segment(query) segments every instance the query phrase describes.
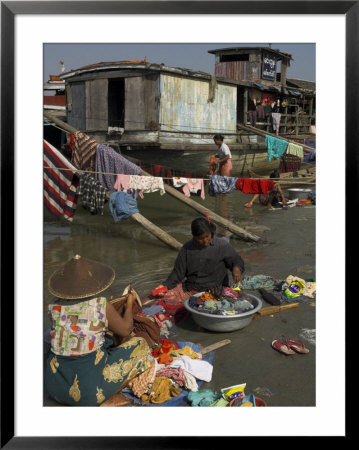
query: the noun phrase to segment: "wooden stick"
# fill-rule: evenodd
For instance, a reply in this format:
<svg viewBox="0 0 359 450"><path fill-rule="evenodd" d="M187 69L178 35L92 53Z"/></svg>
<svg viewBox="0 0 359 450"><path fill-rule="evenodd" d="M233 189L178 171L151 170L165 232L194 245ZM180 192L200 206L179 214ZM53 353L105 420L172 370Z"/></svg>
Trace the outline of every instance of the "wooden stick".
<svg viewBox="0 0 359 450"><path fill-rule="evenodd" d="M151 222L139 213L131 214L131 218L133 219L141 225L160 240L169 246L177 250L181 249L183 245L163 230Z"/></svg>
<svg viewBox="0 0 359 450"><path fill-rule="evenodd" d="M231 340L227 339L220 341L204 348L199 351L198 353L203 354L209 353L211 351L215 350L231 343Z"/></svg>
<svg viewBox="0 0 359 450"><path fill-rule="evenodd" d="M266 307L261 309L254 315L254 319L259 317L276 313L289 309L294 308L299 306L299 302L294 302L296 303L292 303L278 306L274 306Z"/></svg>

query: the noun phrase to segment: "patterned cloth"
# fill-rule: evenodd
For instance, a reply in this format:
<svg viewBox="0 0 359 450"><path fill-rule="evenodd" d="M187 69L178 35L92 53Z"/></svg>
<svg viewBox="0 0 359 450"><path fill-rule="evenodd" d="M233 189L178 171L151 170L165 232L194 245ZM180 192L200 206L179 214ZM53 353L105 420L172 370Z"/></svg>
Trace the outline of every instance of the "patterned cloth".
<svg viewBox="0 0 359 450"><path fill-rule="evenodd" d="M82 207L87 210L92 214L96 214L99 212L103 215L104 206L107 196L107 190L103 187L101 183L97 181L94 177L89 174L85 173L80 176L80 181L77 192L78 195L82 195Z"/></svg>
<svg viewBox="0 0 359 450"><path fill-rule="evenodd" d="M44 154L43 157L44 168L43 177L43 185L44 203L50 212L54 215L59 218L63 217L72 223L77 205L77 188L79 180L76 174L77 169L53 146L44 140L43 147ZM70 169L68 170L59 170L61 169Z"/></svg>
<svg viewBox="0 0 359 450"><path fill-rule="evenodd" d="M72 156L72 161L77 168L85 170L94 171L96 163L96 151L97 143L95 140L84 133L79 131L77 131L74 135L73 149Z"/></svg>
<svg viewBox="0 0 359 450"><path fill-rule="evenodd" d="M265 139L267 150L267 161L269 162L273 159L271 158L277 159L281 157L286 151L288 146L288 142L284 140L280 139L267 135L266 136L266 141Z"/></svg>
<svg viewBox="0 0 359 450"><path fill-rule="evenodd" d="M78 300L76 309L74 301L62 304L59 300L54 303L61 306L61 310L51 310L53 315L53 337L52 344L55 351L63 352L63 354L56 354L51 348L48 353L45 371L45 387L51 398L64 405L77 406L98 406L112 395L128 380L132 379L149 368L153 359L150 355L150 351L145 339L138 337L132 338L122 345L111 348L112 340L102 336L103 331L107 322L105 305L107 300L103 298L94 299ZM78 353L78 349L85 352L92 347L89 353L72 356ZM90 344L92 336L96 336L93 348ZM64 355L70 351L76 351L76 353ZM87 332L96 334L86 335ZM70 308L68 312L66 304ZM69 336L67 342L65 336Z"/></svg>
<svg viewBox="0 0 359 450"><path fill-rule="evenodd" d="M110 191L119 190L121 189L115 189L116 175L109 175L112 174L137 175L141 172L141 167L129 161L110 147L104 144L100 144L97 146L96 159L96 177L99 182Z"/></svg>
<svg viewBox="0 0 359 450"><path fill-rule="evenodd" d="M148 388L149 384L153 383L156 376L157 362L155 358L151 363L150 368L148 369L130 382L129 385L134 395L139 398L146 393Z"/></svg>
<svg viewBox="0 0 359 450"><path fill-rule="evenodd" d="M144 198L143 193L151 193L155 192L159 190L161 195L165 195L165 191L162 177L143 176L135 175L130 175L128 187L131 189L139 191L139 195L142 199Z"/></svg>
<svg viewBox="0 0 359 450"><path fill-rule="evenodd" d="M232 192L236 187L237 178L231 177L226 177L218 175L210 175L210 181L209 185L208 192L210 196L216 196L217 194L221 194L228 193Z"/></svg>
<svg viewBox="0 0 359 450"><path fill-rule="evenodd" d="M86 354L97 350L104 344L105 334L107 330L106 307L106 298L102 297L97 297L86 301L57 299L55 303L49 304L48 309L52 322L51 341L51 350L55 355L72 356L77 356Z"/></svg>
<svg viewBox="0 0 359 450"><path fill-rule="evenodd" d="M280 162L280 164L279 169L280 173L290 172L294 172L300 170L301 165L301 161L300 157L290 154L286 153L281 157ZM288 148L287 151L288 153Z"/></svg>

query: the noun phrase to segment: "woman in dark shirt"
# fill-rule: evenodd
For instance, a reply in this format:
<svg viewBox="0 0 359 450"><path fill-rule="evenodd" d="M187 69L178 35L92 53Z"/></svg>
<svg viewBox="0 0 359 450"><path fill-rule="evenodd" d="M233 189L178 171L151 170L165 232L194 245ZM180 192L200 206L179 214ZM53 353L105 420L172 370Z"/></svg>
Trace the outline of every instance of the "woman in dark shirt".
<svg viewBox="0 0 359 450"><path fill-rule="evenodd" d="M196 218L191 225L191 229L193 238L184 244L177 257L172 272L163 284L157 287L166 286L169 290L165 295L165 300L170 301L185 302L183 301L195 292L205 291L221 286L229 286L228 270L232 271L233 282L238 283L244 270L244 263L241 257L225 239L215 236L216 226L208 221L204 218Z"/></svg>

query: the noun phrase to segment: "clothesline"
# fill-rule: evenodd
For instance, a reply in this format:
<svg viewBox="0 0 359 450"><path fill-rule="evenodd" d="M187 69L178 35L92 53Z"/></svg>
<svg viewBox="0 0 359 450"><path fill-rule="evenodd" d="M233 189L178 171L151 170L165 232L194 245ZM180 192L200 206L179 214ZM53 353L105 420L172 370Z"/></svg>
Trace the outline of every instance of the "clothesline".
<svg viewBox="0 0 359 450"><path fill-rule="evenodd" d="M249 178L252 180L263 180L282 181L286 183L303 184L303 181L298 180L291 180L280 178ZM120 174L117 173L97 171L84 170L80 169L76 169L76 173L88 173L108 175L112 175L116 176ZM49 169L53 169L72 172L73 170L69 168L64 168L52 166L42 166L45 168ZM148 175L144 175L143 176L147 176L153 178L161 178L165 180L171 180L175 178L194 178L192 177L159 177ZM208 178L200 178L205 181L209 181L212 179ZM317 183L304 183L307 184L314 185ZM232 178L243 178L241 177L229 177Z"/></svg>

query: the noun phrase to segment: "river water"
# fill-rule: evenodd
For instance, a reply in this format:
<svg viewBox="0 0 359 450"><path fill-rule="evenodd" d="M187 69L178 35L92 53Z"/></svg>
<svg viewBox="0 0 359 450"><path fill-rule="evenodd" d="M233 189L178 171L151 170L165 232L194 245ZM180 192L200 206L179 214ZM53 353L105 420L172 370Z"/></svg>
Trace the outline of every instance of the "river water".
<svg viewBox="0 0 359 450"><path fill-rule="evenodd" d="M104 215L92 215L83 209L79 200L73 223L69 223L65 220L57 220L44 207L43 237L44 253L44 313L51 296L47 289L47 281L50 275L76 254L106 263L114 268L116 275L113 285L106 291L106 295L119 295L130 282L142 297L167 278L173 266L177 253L148 232L131 218L115 223L106 202ZM264 274L283 279L290 274L302 277L315 279L315 205L303 208L296 207L271 211L257 203L250 210L243 206L252 197L236 190L223 198L209 196L206 188L206 197L203 201L198 195L191 198L211 210L226 216L234 223L263 238L260 243L247 242L232 235L226 236L231 244L243 258L247 275ZM158 193L145 194L143 199L138 198L138 207L141 214L182 243L191 238L190 227L191 221L200 216L198 212L166 193L162 196ZM162 157L161 164L171 167L185 168L185 161L183 157L173 156L166 159ZM49 318L44 314L44 328L49 328ZM218 229L219 234L225 234L224 230ZM191 170L197 169L191 163Z"/></svg>

